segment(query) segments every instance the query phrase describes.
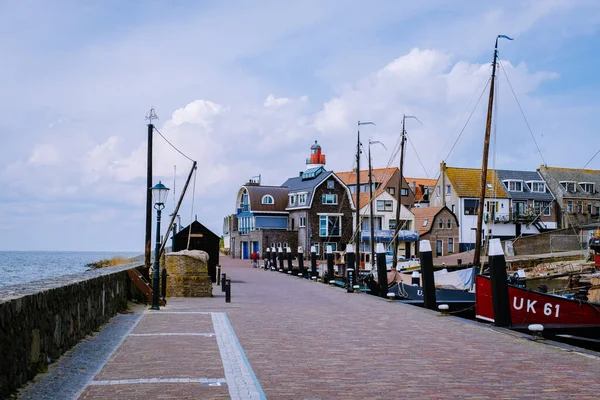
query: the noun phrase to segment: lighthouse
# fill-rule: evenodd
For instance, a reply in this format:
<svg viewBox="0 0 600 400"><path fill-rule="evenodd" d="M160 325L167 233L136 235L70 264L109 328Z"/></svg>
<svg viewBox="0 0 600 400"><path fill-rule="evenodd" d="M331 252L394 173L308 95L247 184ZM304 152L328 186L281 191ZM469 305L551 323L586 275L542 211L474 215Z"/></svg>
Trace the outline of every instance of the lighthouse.
<svg viewBox="0 0 600 400"><path fill-rule="evenodd" d="M321 153L322 149L315 139L315 143L311 147L311 152L310 157L306 159L307 169L314 168L323 167L326 163L326 159L325 155Z"/></svg>

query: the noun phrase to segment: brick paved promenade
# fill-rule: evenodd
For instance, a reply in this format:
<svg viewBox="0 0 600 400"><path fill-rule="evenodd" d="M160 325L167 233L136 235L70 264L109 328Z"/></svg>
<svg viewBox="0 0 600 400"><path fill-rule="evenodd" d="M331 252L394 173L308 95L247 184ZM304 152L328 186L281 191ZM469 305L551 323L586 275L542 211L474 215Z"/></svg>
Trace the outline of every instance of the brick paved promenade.
<svg viewBox="0 0 600 400"><path fill-rule="evenodd" d="M561 398L595 399L600 397L600 359L585 353L531 341L520 336L499 332L485 325L445 316L413 306L390 302L364 294L348 294L343 290L274 272L252 269L248 261L223 258L224 271L232 280L232 303L226 304L219 287L214 287L212 299L171 299L163 310L117 316L95 337L82 343L21 392L20 398L141 399L225 399L229 398L308 399L409 399ZM105 356L91 353L91 349L103 349Z"/></svg>

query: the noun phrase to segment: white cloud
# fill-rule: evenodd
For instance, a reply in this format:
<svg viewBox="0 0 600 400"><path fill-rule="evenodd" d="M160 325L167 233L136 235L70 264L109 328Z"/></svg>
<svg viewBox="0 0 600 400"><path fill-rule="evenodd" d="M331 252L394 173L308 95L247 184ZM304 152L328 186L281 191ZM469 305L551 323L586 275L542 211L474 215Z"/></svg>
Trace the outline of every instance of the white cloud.
<svg viewBox="0 0 600 400"><path fill-rule="evenodd" d="M30 164L37 166L55 166L61 162L61 155L59 149L56 148L56 146L49 144L41 144L35 146L28 160Z"/></svg>

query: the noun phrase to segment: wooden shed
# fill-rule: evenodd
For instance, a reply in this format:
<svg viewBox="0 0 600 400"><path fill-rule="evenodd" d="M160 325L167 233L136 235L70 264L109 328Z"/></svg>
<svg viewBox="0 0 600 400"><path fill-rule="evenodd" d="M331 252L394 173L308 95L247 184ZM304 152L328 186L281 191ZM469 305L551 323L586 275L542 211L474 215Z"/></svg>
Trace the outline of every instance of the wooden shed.
<svg viewBox="0 0 600 400"><path fill-rule="evenodd" d="M216 267L219 263L219 251L220 237L207 228L196 220L175 235L174 252L184 250L202 250L209 254L208 267L209 273L212 282L216 282ZM188 245L188 236L189 238L189 248Z"/></svg>

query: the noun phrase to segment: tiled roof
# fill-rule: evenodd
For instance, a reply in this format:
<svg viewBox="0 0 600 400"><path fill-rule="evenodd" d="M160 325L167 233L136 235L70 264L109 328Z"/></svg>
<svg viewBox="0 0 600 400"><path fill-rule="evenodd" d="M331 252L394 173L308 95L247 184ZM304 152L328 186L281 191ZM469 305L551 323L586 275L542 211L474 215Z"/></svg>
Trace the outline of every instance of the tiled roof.
<svg viewBox="0 0 600 400"><path fill-rule="evenodd" d="M539 170L541 175L548 181L548 185L554 190L560 190L563 197L574 198L589 198L600 199L600 170L578 169L551 167L547 167L542 165ZM559 183L565 181L574 181L578 183L595 183L595 193L590 193L584 192L580 186L576 187L576 192L567 192Z"/></svg>
<svg viewBox="0 0 600 400"><path fill-rule="evenodd" d="M376 183L380 183L382 187L390 180L393 175L399 168L385 168L373 169L372 181ZM355 185L357 178L355 171L348 171L346 172L336 172L336 175L347 185ZM368 174L368 170L360 170L360 180L361 184L367 183L369 178Z"/></svg>
<svg viewBox="0 0 600 400"><path fill-rule="evenodd" d="M411 212L415 215L414 226L420 235L422 235L429 232L434 222L435 216L445 207L441 206L437 206L433 207L413 208L412 207ZM426 219L427 223L423 226Z"/></svg>
<svg viewBox="0 0 600 400"><path fill-rule="evenodd" d="M462 168L446 167L446 173L456 193L460 197L469 197L478 198L480 194L481 178L481 170L479 169ZM488 169L487 174L487 183L492 185L493 190L490 190L486 184L485 195L486 198L509 198L508 195L494 170Z"/></svg>
<svg viewBox="0 0 600 400"><path fill-rule="evenodd" d="M334 173L330 171L326 171L319 174L313 179L303 180L301 176L296 177L287 179L282 185L288 187L288 193L292 193L307 192L307 202L303 205L296 205L292 207L288 207L289 209L298 208L305 208L311 204L314 190L318 185L331 176ZM287 206L287 199L286 201L286 208Z"/></svg>
<svg viewBox="0 0 600 400"><path fill-rule="evenodd" d="M507 190L510 198L517 200L535 200L550 201L554 200L554 197L546 187L546 192L541 193L539 192L532 192L526 183L529 181L539 181L544 182L544 180L537 171L525 171L503 170L496 170L498 177L500 181L510 180L523 181L521 192Z"/></svg>
<svg viewBox="0 0 600 400"><path fill-rule="evenodd" d="M262 186L246 185L245 187L248 191L250 206L250 211L254 212L261 211L265 212L272 211L285 211L288 201L288 187L266 186ZM264 195L271 195L274 200L274 204L262 204L262 199Z"/></svg>
<svg viewBox="0 0 600 400"><path fill-rule="evenodd" d="M405 179L409 185L413 185L413 181L415 183L414 187L415 197L415 202L423 200L423 195L422 186L427 187L431 187L431 188L435 187L437 181L436 179L422 178L415 178L405 177Z"/></svg>

